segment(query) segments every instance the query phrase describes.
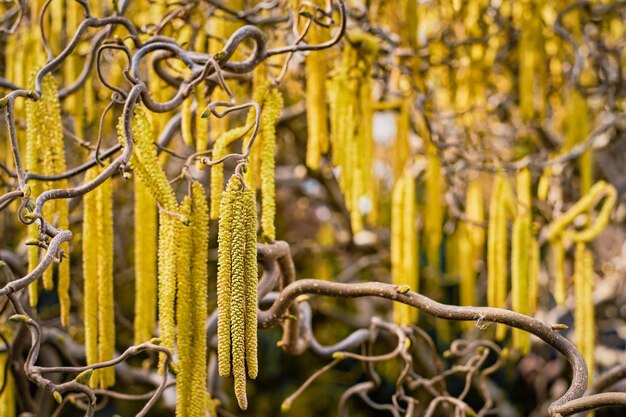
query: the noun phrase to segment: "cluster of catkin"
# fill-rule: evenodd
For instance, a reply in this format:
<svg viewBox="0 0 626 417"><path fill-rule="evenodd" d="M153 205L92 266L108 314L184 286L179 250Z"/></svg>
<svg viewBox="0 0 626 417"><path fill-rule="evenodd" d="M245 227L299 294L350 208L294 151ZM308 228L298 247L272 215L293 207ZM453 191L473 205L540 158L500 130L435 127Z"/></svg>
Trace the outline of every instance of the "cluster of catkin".
<svg viewBox="0 0 626 417"><path fill-rule="evenodd" d="M65 173L66 167L65 148L60 106L57 91L57 83L51 73L43 77L41 97L38 101L28 100L26 104L27 127L26 136L26 153L25 164L28 171L48 175ZM70 278L69 255L69 243L65 242L60 246L65 256L58 265L58 273L57 288L60 306L62 324L66 326L69 322L70 302L69 294ZM57 199L49 202L44 208L44 217L61 229L69 229L68 201L64 199ZM53 182L35 182L29 185L31 196L35 198L42 192L48 189L68 186L67 180ZM28 248L28 256L29 270L33 269L38 265L40 252L39 247L34 245ZM50 266L43 275L43 287L47 290L52 290L54 286L53 277L54 269ZM36 307L38 297L37 280L29 286L30 304ZM39 241L39 227L37 222L29 226L29 235L34 241Z"/></svg>
<svg viewBox="0 0 626 417"><path fill-rule="evenodd" d="M372 205L372 175L374 144L372 133L373 110L372 105L372 66L378 52L377 40L369 35L358 32L351 33L343 54L341 62L336 69L331 81L330 98L330 124L333 165L339 169L339 184L345 198L346 206L351 215L351 225L353 233L357 233L363 229L363 218L364 206Z"/></svg>
<svg viewBox="0 0 626 417"><path fill-rule="evenodd" d="M249 377L255 379L258 373L257 354L257 292L258 280L256 238L257 228L255 192L246 186L236 173L230 179L223 193L220 209L218 243L218 268L217 297L219 313L218 320L218 352L219 374L225 377L234 375L234 389L240 409L247 409L246 384L246 370Z"/></svg>
<svg viewBox="0 0 626 417"><path fill-rule="evenodd" d="M177 416L204 416L206 409L206 335L205 322L207 317L209 208L204 189L200 183L192 181L189 195L179 204L163 170L160 166L154 144L153 129L144 111L137 107L132 120L132 129L134 148L130 163L135 177L135 264L136 272L135 327L135 343L145 342L154 334L155 320L155 310L157 306L161 340L162 345L178 352L177 373ZM121 141L123 136L123 123L121 119L118 128Z"/></svg>

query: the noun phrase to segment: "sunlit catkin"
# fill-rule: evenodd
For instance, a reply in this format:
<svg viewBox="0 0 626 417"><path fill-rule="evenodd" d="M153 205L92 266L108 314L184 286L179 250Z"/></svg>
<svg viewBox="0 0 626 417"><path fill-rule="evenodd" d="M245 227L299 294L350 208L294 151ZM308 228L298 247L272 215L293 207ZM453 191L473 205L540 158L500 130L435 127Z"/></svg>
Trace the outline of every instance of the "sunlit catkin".
<svg viewBox="0 0 626 417"><path fill-rule="evenodd" d="M139 176L142 182L159 205L164 208L170 211L176 211L177 207L176 198L167 178L158 161L153 130L144 110L140 108L135 108L131 124L134 145L133 152L130 162L131 166L135 175ZM124 144L124 136L123 119L120 118L117 126L119 142Z"/></svg>
<svg viewBox="0 0 626 417"><path fill-rule="evenodd" d="M97 287L98 295L98 362L108 361L114 358L116 337L115 326L113 284L113 217L111 180L107 180L97 188L97 210L98 222L96 226L98 239L95 243L95 249L98 253L98 283ZM107 388L113 385L115 380L115 371L114 367L100 369L100 387ZM89 249L94 250L93 246Z"/></svg>
<svg viewBox="0 0 626 417"><path fill-rule="evenodd" d="M327 114L326 97L326 81L328 69L327 58L327 50L311 51L307 57L305 62L306 74L306 94L307 129L308 135L307 139L306 164L310 169L318 169L320 164L321 155L328 151L329 144ZM316 24L312 24L308 32L307 41L311 44L315 44L323 42L324 36L324 29L320 26ZM326 0L314 0L314 4L321 7L325 6Z"/></svg>
<svg viewBox="0 0 626 417"><path fill-rule="evenodd" d="M511 291L512 309L522 314L528 315L530 311L530 295L529 282L531 241L532 237L531 224L532 220L531 211L531 172L526 168L517 173L517 215L513 225L511 263ZM530 337L528 333L517 329L513 329L513 347L520 350L524 355L530 350Z"/></svg>
<svg viewBox="0 0 626 417"><path fill-rule="evenodd" d="M177 251L176 242L180 220L171 214L164 211L159 211L158 254L158 316L160 332L160 336L162 340L162 345L170 349L174 349L175 333L175 313L176 291L176 267ZM161 354L159 369L163 372L163 366L164 356Z"/></svg>
<svg viewBox="0 0 626 417"><path fill-rule="evenodd" d="M275 200L275 159L276 137L276 124L280 115L283 105L282 93L276 88L271 88L263 105L263 110L261 116L261 123L260 127L262 132L261 171L261 225L264 238L271 243L275 240L275 227L274 220L276 211Z"/></svg>
<svg viewBox="0 0 626 417"><path fill-rule="evenodd" d="M85 343L85 349L86 361L88 365L98 362L98 270L99 254L96 247L99 237L99 232L97 224L99 221L98 198L99 188L83 196L83 217L82 240L83 290L83 300ZM90 181L98 175L99 168L88 170L85 176L85 182ZM96 370L91 380L93 385L97 385L99 370Z"/></svg>
<svg viewBox="0 0 626 417"><path fill-rule="evenodd" d="M246 363L249 377L255 378L258 371L256 355L256 308L257 275L256 258L256 202L253 191L245 187L238 175L233 175L229 181L223 196L220 209L220 228L218 236L218 306L219 310L218 323L218 358L220 375L227 376L232 372L234 379L234 389L240 409L247 409L246 384Z"/></svg>
<svg viewBox="0 0 626 417"><path fill-rule="evenodd" d="M590 381L592 379L595 366L595 319L593 297L593 280L594 276L593 257L591 253L586 247L585 243L580 242L576 246L574 261L574 280L576 304L575 307L575 326L576 344L586 362L588 368Z"/></svg>
<svg viewBox="0 0 626 417"><path fill-rule="evenodd" d="M408 286L415 291L419 291L419 265L418 261L419 255L419 234L417 228L415 192L415 179L408 169L395 183L392 194L391 239L392 281L394 285L403 286ZM396 324L403 325L416 324L419 312L414 307L399 303L393 303L393 319Z"/></svg>
<svg viewBox="0 0 626 417"><path fill-rule="evenodd" d="M111 360L114 356L115 342L116 337L115 332L113 292L113 225L111 180L107 180L94 190L84 196L83 203L83 264L85 345L87 364ZM92 385L104 388L114 385L114 367L96 370L90 381ZM87 172L84 180L88 181L94 178L101 172L101 168L97 167Z"/></svg>
<svg viewBox="0 0 626 417"><path fill-rule="evenodd" d="M209 220L209 208L204 189L200 183L194 181L191 186L192 196L192 213L191 218L192 244L191 278L193 285L193 296L194 306L192 319L193 329L192 363L190 367L193 371L193 378L190 403L190 412L192 416L203 417L206 404L204 400L206 383L207 373L206 354L207 350L206 335L206 330L208 279L208 266Z"/></svg>
<svg viewBox="0 0 626 417"><path fill-rule="evenodd" d="M138 176L134 176L135 198L134 202L135 236L134 246L135 284L135 292L134 343L138 344L149 340L153 335L155 323L157 292L157 217L156 204L153 198L141 181Z"/></svg>
<svg viewBox="0 0 626 417"><path fill-rule="evenodd" d="M176 296L176 315L177 329L176 340L178 355L178 367L176 397L176 416L191 416L189 409L191 405L193 381L193 373L197 370L193 369L194 306L195 297L190 258L192 254L192 228L178 221L176 241L177 245L176 268L177 289ZM192 210L192 201L187 195L180 205L180 215L187 219L191 218Z"/></svg>

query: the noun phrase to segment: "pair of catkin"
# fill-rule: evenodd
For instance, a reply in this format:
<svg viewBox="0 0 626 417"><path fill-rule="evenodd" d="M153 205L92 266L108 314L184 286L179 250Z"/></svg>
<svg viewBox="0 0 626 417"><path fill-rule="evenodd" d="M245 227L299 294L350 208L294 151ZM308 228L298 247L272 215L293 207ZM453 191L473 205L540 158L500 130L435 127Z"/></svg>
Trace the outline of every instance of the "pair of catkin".
<svg viewBox="0 0 626 417"><path fill-rule="evenodd" d="M415 291L419 291L419 233L417 225L417 218L415 184L415 179L410 169L406 169L401 177L396 181L392 193L391 243L392 281L394 285L403 286L408 286ZM417 324L418 310L411 306L400 303L393 303L393 321L399 325Z"/></svg>
<svg viewBox="0 0 626 417"><path fill-rule="evenodd" d="M26 105L27 124L26 151L26 170L46 175L51 175L64 173L66 169L65 149L60 105L57 92L58 88L55 79L51 74L47 74L42 81L42 90L40 99L36 102L29 100ZM70 302L69 292L70 280L69 255L69 242L65 242L60 247L64 254L64 259L58 264L58 273L57 290L59 299L61 324L65 326L69 324ZM69 212L68 201L63 199L49 201L44 210L44 218L56 225L60 229L65 230L69 228ZM31 195L35 197L40 193L48 189L68 186L67 179L55 184L37 182L31 185ZM39 262L39 249L36 245L28 248L29 271L34 269ZM46 290L52 290L54 286L53 279L53 268L49 267L43 274L43 285ZM30 302L34 307L37 303L37 282L33 282L29 288ZM29 226L29 237L38 240L39 236L38 223Z"/></svg>
<svg viewBox="0 0 626 417"><path fill-rule="evenodd" d="M83 231L82 235L84 298L85 350L88 365L113 359L115 351L115 328L113 286L113 217L111 180L108 179L97 188L84 196ZM107 388L113 385L115 380L114 367L95 370L90 380L92 385ZM92 180L103 170L97 166L86 172L85 182Z"/></svg>
<svg viewBox="0 0 626 417"><path fill-rule="evenodd" d="M233 175L230 179L224 192L220 208L218 243L218 266L217 299L219 312L218 319L218 362L219 374L224 377L231 376L231 370L234 378L234 389L240 409L247 409L246 384L246 367L248 377L255 379L258 373L257 354L257 291L258 281L256 239L256 201L253 189L246 187L239 176Z"/></svg>

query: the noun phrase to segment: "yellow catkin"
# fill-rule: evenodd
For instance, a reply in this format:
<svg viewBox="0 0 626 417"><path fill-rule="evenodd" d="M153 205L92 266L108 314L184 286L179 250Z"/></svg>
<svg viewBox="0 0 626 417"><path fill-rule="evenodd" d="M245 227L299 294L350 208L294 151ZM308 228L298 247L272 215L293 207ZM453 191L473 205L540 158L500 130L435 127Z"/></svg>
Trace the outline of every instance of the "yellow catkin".
<svg viewBox="0 0 626 417"><path fill-rule="evenodd" d="M272 88L269 92L263 106L263 111L261 115L262 144L261 155L261 196L262 200L261 219L261 225L264 238L271 243L275 240L275 226L274 221L276 209L275 202L275 159L276 137L276 124L280 115L283 105L283 100L280 91L276 88Z"/></svg>
<svg viewBox="0 0 626 417"><path fill-rule="evenodd" d="M195 297L191 266L192 246L192 228L178 221L176 238L177 248L176 260L172 259L176 264L176 278L177 282L176 303L176 315L177 329L176 340L178 356L178 367L176 397L176 416L190 416L191 396L193 384L193 359L194 353L193 349L194 323L194 301ZM191 217L192 204L190 199L187 195L180 205L180 215L187 219Z"/></svg>
<svg viewBox="0 0 626 417"><path fill-rule="evenodd" d="M173 351L175 338L175 314L176 286L176 266L177 252L176 241L177 239L179 219L163 211L159 211L159 218L158 247L158 316L162 345ZM163 362L165 358L161 354L159 369L163 372Z"/></svg>
<svg viewBox="0 0 626 417"><path fill-rule="evenodd" d="M182 139L185 144L190 146L194 143L192 131L192 113L191 109L192 103L192 98L188 98L183 101L181 108L181 133Z"/></svg>
<svg viewBox="0 0 626 417"><path fill-rule="evenodd" d="M567 289L565 271L565 249L563 241L559 238L551 241L551 249L553 264L553 273L554 277L553 292L555 300L558 305L564 304L567 294L566 287Z"/></svg>
<svg viewBox="0 0 626 417"><path fill-rule="evenodd" d="M217 302L219 311L218 318L218 366L219 374L224 377L230 376L231 370L230 356L231 346L230 314L231 292L231 258L232 232L234 213L236 209L235 204L235 192L240 185L235 182L231 178L223 195L219 212L218 257L217 298Z"/></svg>
<svg viewBox="0 0 626 417"><path fill-rule="evenodd" d="M595 341L595 323L593 297L593 279L594 275L593 264L593 256L584 243L578 243L576 246L574 268L574 281L576 302L575 313L575 322L576 344L587 364L590 380L593 378L595 357L594 353Z"/></svg>
<svg viewBox="0 0 626 417"><path fill-rule="evenodd" d="M247 409L246 382L246 362L248 366L248 375L253 378L257 376L258 368L256 354L257 343L256 338L256 293L257 289L256 246L256 202L254 193L250 188L246 188L237 176L233 174L224 192L221 204L220 228L218 236L218 306L220 313L218 317L218 368L221 376L228 376L232 372L234 379L234 389L240 409Z"/></svg>
<svg viewBox="0 0 626 417"><path fill-rule="evenodd" d="M3 387L2 393L0 395L0 415L4 417L16 417L16 397L17 399L15 383L9 367L7 367L8 353L0 353L0 384L3 380L5 384ZM7 375L5 375L5 370L7 371Z"/></svg>
<svg viewBox="0 0 626 417"><path fill-rule="evenodd" d="M29 100L26 103L26 117L27 123L26 140L25 163L25 169L30 172L41 172L43 162L41 145L44 142L39 138L44 129L38 113L38 107L36 103ZM32 270L39 264L39 249L36 245L27 247L28 259L28 270ZM29 285L29 300L32 307L36 306L38 301L38 279ZM37 222L28 226L28 237L34 240L39 240L39 230ZM44 190L41 182L35 182L30 185L31 194L34 198ZM53 284L50 281L49 285Z"/></svg>
<svg viewBox="0 0 626 417"><path fill-rule="evenodd" d="M427 260L430 268L430 275L436 278L439 274L440 266L440 248L443 236L444 194L445 185L442 173L440 161L433 143L428 143L427 148L428 163L425 174L425 188L424 227Z"/></svg>
<svg viewBox="0 0 626 417"><path fill-rule="evenodd" d="M396 285L402 285L403 280L402 249L402 245L404 233L402 220L403 206L404 177L402 176L396 182L393 188L392 194L391 211L391 266L392 282ZM407 312L403 305L398 303L394 303L393 308L393 321L399 325L407 324L409 320Z"/></svg>
<svg viewBox="0 0 626 417"><path fill-rule="evenodd" d="M531 175L529 169L526 168L517 173L517 200L518 204L517 213L513 226L511 264L511 290L512 310L526 315L530 314L530 299L529 281L530 261L530 248L532 236L531 227L532 218L531 213ZM513 328L513 347L520 350L524 355L530 350L530 337L529 333Z"/></svg>
<svg viewBox="0 0 626 417"><path fill-rule="evenodd" d="M231 256L231 292L230 315L231 341L231 351L232 371L234 379L234 388L239 406L243 409L247 409L245 361L245 277L246 221L243 190L234 190L235 194L233 212Z"/></svg>
<svg viewBox="0 0 626 417"><path fill-rule="evenodd" d="M220 215L220 207L224 184L224 167L222 163L211 166L210 191L210 211L211 219L217 219ZM248 130L249 125L247 126L234 128L224 133L216 140L212 150L212 160L214 161L218 160L227 154L229 145L236 140L241 138Z"/></svg>
<svg viewBox="0 0 626 417"><path fill-rule="evenodd" d="M253 82L254 88L252 97L252 101L258 104L261 108L261 112L259 121L261 125L258 132L248 158L248 164L244 178L247 185L252 188L255 189L261 185L261 172L262 156L264 145L262 124L263 114L263 110L271 85L267 80L266 73L260 66L254 71L253 78ZM248 113L246 121L246 126L251 126L256 120L256 112L251 109ZM252 138L252 131L245 136L241 149L247 149Z"/></svg>
<svg viewBox="0 0 626 417"><path fill-rule="evenodd" d="M246 348L246 359L247 373L250 378L254 379L258 376L257 341L257 316L258 294L258 277L257 250L256 246L257 240L256 202L254 192L244 192L244 210L246 227L245 231L246 235L245 262L245 310Z"/></svg>
<svg viewBox="0 0 626 417"><path fill-rule="evenodd" d="M98 297L98 360L101 362L113 359L115 354L115 342L116 338L115 329L114 301L113 288L113 223L112 190L111 180L107 180L98 187L96 196L97 206L97 216L98 222L96 226L98 239L94 246L97 251L98 261L97 265L98 271L98 283L97 287ZM115 380L114 367L109 367L100 370L100 388L107 388L113 385Z"/></svg>
<svg viewBox="0 0 626 417"><path fill-rule="evenodd" d="M540 248L537 239L533 236L531 236L531 241L529 247L530 253L528 277L529 283L529 314L532 315L536 314L539 294L539 282L540 260Z"/></svg>
<svg viewBox="0 0 626 417"><path fill-rule="evenodd" d="M206 360L207 349L206 336L206 320L208 309L207 301L208 293L208 264L209 222L209 208L205 192L201 184L194 181L192 185L192 215L191 219L192 237L192 261L191 265L194 296L194 305L192 321L194 326L193 337L193 355L191 367L193 371L193 379L191 391L190 410L192 417L204 417L207 406L204 400L206 394L207 367Z"/></svg>
<svg viewBox="0 0 626 417"><path fill-rule="evenodd" d="M86 361L88 365L98 362L98 268L99 254L96 247L99 238L98 231L98 198L99 188L83 196L83 218L82 241L83 287L84 324ZM99 167L86 171L85 182L89 181L96 177L99 172ZM93 386L97 386L99 370L96 370L91 379Z"/></svg>
<svg viewBox="0 0 626 417"><path fill-rule="evenodd" d="M415 180L410 171L406 172L397 180L392 193L392 232L391 246L392 268L392 282L396 285L401 286L408 285L413 291L419 291L419 235L417 227L415 192ZM418 310L402 303L393 303L393 319L396 324L403 325L416 324L418 317Z"/></svg>
<svg viewBox="0 0 626 417"><path fill-rule="evenodd" d="M494 183L491 197L489 218L488 255L488 305L493 307L506 308L507 283L507 204L510 204L510 187L505 177L501 174L497 174ZM496 326L496 336L500 341L505 335L505 327L501 326Z"/></svg>
<svg viewBox="0 0 626 417"><path fill-rule="evenodd" d="M308 133L306 157L306 165L311 169L318 170L320 163L321 155L328 151L329 144L326 97L326 81L328 69L327 56L327 50L311 51L305 60L306 78L306 93L307 129ZM307 40L312 44L321 43L324 39L325 31L320 25L312 24L309 30ZM313 3L318 6L325 7L326 0L315 0Z"/></svg>
<svg viewBox="0 0 626 417"><path fill-rule="evenodd" d="M176 197L163 170L158 161L153 130L144 110L140 108L136 108L131 122L134 147L130 163L135 175L137 175L159 205L169 211L176 211L177 207ZM123 120L120 118L117 128L119 141L123 144L124 140Z"/></svg>
<svg viewBox="0 0 626 417"><path fill-rule="evenodd" d="M488 276L487 291L487 306L496 306L496 298L497 278L498 272L496 260L496 249L500 231L499 228L499 218L500 214L499 199L502 187L502 179L497 175L492 186L489 209L488 237L487 260L487 272Z"/></svg>
<svg viewBox="0 0 626 417"><path fill-rule="evenodd" d="M463 260L463 264L459 269L460 287L459 285L460 299L460 304L466 306L476 305L476 275L474 267L474 251L469 230L470 226L468 222L461 222L458 224L457 239L457 255L459 260ZM466 327L472 327L471 324Z"/></svg>
<svg viewBox="0 0 626 417"><path fill-rule="evenodd" d="M149 340L153 335L156 317L157 283L157 214L155 201L141 181L138 176L134 176L135 195L134 208L135 239L134 244L135 274L135 306L134 329L134 343L138 344Z"/></svg>
<svg viewBox="0 0 626 417"><path fill-rule="evenodd" d="M481 224L484 220L483 194L482 183L479 179L474 179L469 182L466 196L466 211L467 221L459 223L458 238L458 257L469 264L460 269L460 299L462 305L476 305L476 277L478 262L483 257L485 238L485 233Z"/></svg>
<svg viewBox="0 0 626 417"><path fill-rule="evenodd" d="M403 261L405 274L406 284L410 286L413 291L419 291L419 263L418 265L419 253L418 241L419 236L417 226L417 221L415 179L410 171L407 171L405 175L404 187L403 216L403 227L405 231L403 246ZM416 323L418 318L418 309L411 306L407 306L409 310L408 315L411 323Z"/></svg>

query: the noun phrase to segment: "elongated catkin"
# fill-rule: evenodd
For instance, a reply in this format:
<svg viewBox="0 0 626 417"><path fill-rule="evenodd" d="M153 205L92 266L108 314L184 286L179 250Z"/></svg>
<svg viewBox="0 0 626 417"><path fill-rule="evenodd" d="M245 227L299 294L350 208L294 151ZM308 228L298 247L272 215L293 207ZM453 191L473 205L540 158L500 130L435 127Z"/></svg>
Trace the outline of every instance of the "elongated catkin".
<svg viewBox="0 0 626 417"><path fill-rule="evenodd" d="M207 352L206 333L206 321L208 309L207 301L208 293L208 273L209 215L209 208L204 189L199 182L194 181L191 186L192 194L192 214L191 218L192 238L192 252L191 275L193 286L193 296L194 304L192 320L193 326L193 345L192 349L193 355L190 367L193 371L193 377L189 410L192 417L204 417L207 404L205 400L206 390L207 371L206 356Z"/></svg>
<svg viewBox="0 0 626 417"><path fill-rule="evenodd" d="M403 286L408 286L415 291L419 291L419 235L417 227L415 192L415 179L410 170L406 170L401 177L397 180L392 193L392 215L391 220L392 226L391 235L392 281L394 285ZM418 310L411 306L400 303L393 303L393 319L396 324L401 325L416 324L418 317Z"/></svg>
<svg viewBox="0 0 626 417"><path fill-rule="evenodd" d="M138 344L149 340L153 335L156 317L157 287L157 209L155 201L138 176L134 176L135 197L134 204L134 214L135 236L134 246L135 272L135 292L134 343Z"/></svg>
<svg viewBox="0 0 626 417"><path fill-rule="evenodd" d="M250 188L246 188L240 178L234 174L229 181L222 198L220 210L220 228L218 236L218 367L221 376L228 376L232 372L234 379L234 389L240 409L247 409L246 382L246 364L248 376L254 379L258 372L256 353L257 346L256 335L257 293L258 277L256 262L256 202L254 193Z"/></svg>
<svg viewBox="0 0 626 417"><path fill-rule="evenodd" d="M283 104L282 93L276 88L269 89L269 91L263 107L261 118L262 142L261 159L261 196L262 200L261 211L261 224L263 235L268 242L274 242L276 233L274 221L276 209L275 200L275 159L276 137L276 124L282 110Z"/></svg>
<svg viewBox="0 0 626 417"><path fill-rule="evenodd" d="M176 278L177 282L176 301L176 316L177 328L176 341L179 361L178 366L176 397L176 416L191 416L189 408L191 405L193 381L193 357L194 317L195 297L191 266L192 248L192 228L179 222L177 222L177 235ZM180 205L180 215L186 218L190 218L192 213L192 201L187 195Z"/></svg>

